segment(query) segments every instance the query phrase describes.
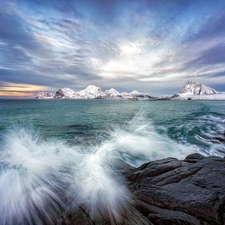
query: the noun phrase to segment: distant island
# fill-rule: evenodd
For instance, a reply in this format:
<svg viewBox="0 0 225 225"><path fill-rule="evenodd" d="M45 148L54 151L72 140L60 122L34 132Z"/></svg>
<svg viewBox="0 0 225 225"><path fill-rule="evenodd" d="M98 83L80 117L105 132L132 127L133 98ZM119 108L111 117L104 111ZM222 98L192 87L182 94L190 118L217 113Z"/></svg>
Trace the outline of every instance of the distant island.
<svg viewBox="0 0 225 225"><path fill-rule="evenodd" d="M192 81L188 81L184 86L177 94L166 97L156 97L145 94L135 90L130 93L124 92L120 93L116 90L114 88L104 91L101 88L94 85L89 85L83 90L77 92L69 88L58 89L55 94L48 92L38 92L35 99L116 99L124 99L136 101L137 100L225 100L225 93L222 93L215 90L202 84L197 83Z"/></svg>

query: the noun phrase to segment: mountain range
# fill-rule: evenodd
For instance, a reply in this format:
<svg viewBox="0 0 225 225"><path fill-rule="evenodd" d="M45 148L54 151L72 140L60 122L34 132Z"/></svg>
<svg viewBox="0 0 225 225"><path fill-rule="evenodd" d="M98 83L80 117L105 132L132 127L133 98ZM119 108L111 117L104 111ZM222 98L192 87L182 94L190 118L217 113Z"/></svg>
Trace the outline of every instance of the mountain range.
<svg viewBox="0 0 225 225"><path fill-rule="evenodd" d="M54 94L47 92L38 92L36 96L37 99L133 99L137 98L145 99L149 99L152 97L151 96L144 94L141 93L135 90L130 93L124 92L120 93L116 90L114 88L104 91L101 88L94 85L88 85L85 89L77 92L69 88L66 88L58 89L55 94Z"/></svg>
<svg viewBox="0 0 225 225"><path fill-rule="evenodd" d="M118 99L141 100L165 100L163 99L169 100L173 100L196 99L225 99L225 93L220 93L213 89L204 85L192 81L188 81L184 86L177 94L170 97L164 98L158 98L150 96L146 94L141 93L135 90L130 93L124 92L121 93L114 89L114 88L104 91L101 88L94 85L89 85L83 90L77 92L69 88L58 89L55 94L48 92L38 92L36 96L37 99Z"/></svg>

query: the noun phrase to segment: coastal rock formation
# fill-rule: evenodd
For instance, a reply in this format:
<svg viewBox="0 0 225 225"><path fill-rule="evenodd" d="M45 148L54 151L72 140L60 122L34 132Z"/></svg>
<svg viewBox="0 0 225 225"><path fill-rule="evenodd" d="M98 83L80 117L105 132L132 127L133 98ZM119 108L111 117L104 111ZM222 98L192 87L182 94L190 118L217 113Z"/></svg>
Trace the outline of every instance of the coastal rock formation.
<svg viewBox="0 0 225 225"><path fill-rule="evenodd" d="M211 88L206 86L192 81L188 81L184 86L183 88L178 94L196 95L207 95L216 94L219 93L215 90Z"/></svg>
<svg viewBox="0 0 225 225"><path fill-rule="evenodd" d="M138 168L131 171L128 175L131 189L136 199L135 206L141 214L148 218L153 224L191 224L195 225L200 224L218 224L222 225L225 224L225 191L225 159L217 157L204 157L198 154L192 154L183 161L171 158L151 162L145 164Z"/></svg>
<svg viewBox="0 0 225 225"><path fill-rule="evenodd" d="M225 159L218 157L205 157L199 154L188 155L185 160L180 160L173 158L168 158L147 163L135 169L123 162L119 162L117 168L126 177L130 190L133 195L133 200L129 209L123 213L123 218L120 223L113 223L124 225L140 225L144 224L163 225L167 224L174 225L225 225ZM71 214L68 218L64 218L60 224L74 225L105 224L110 224L108 220L99 215L97 216L95 221L91 220L89 216L80 208L75 213Z"/></svg>

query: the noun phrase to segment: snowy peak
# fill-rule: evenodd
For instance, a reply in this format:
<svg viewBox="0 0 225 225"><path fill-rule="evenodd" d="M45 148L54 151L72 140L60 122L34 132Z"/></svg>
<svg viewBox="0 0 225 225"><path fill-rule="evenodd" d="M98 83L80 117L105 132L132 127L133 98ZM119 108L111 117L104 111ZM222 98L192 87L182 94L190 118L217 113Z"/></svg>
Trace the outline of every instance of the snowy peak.
<svg viewBox="0 0 225 225"><path fill-rule="evenodd" d="M102 90L101 88L94 85L88 85L84 90L84 91L91 92L91 93L103 91Z"/></svg>
<svg viewBox="0 0 225 225"><path fill-rule="evenodd" d="M127 93L125 92L119 93L116 89L112 88L104 92L101 88L94 85L88 85L85 89L78 92L76 92L70 88L66 88L58 89L54 96L52 93L44 92L39 92L36 97L36 98L41 99L87 99L135 99L133 98L142 99L147 99L150 97L149 96L141 94L140 92L136 91L132 91L131 93Z"/></svg>
<svg viewBox="0 0 225 225"><path fill-rule="evenodd" d="M106 96L111 96L112 97L116 96L121 95L118 91L113 88L109 89L111 90L106 90L105 92Z"/></svg>
<svg viewBox="0 0 225 225"><path fill-rule="evenodd" d="M69 88L62 88L64 89L59 89L57 90L55 95L54 98L59 99L57 98L62 98L75 99L80 98L80 95L76 92Z"/></svg>
<svg viewBox="0 0 225 225"><path fill-rule="evenodd" d="M81 96L84 98L92 98L105 97L105 93L103 92L101 88L94 85L90 85L85 88L85 89L78 92L80 95Z"/></svg>
<svg viewBox="0 0 225 225"><path fill-rule="evenodd" d="M180 95L209 95L218 93L217 91L211 88L201 84L195 82L189 81L184 85L184 86L182 90L177 94Z"/></svg>
<svg viewBox="0 0 225 225"><path fill-rule="evenodd" d="M132 95L140 95L141 93L135 90L134 90L129 94Z"/></svg>
<svg viewBox="0 0 225 225"><path fill-rule="evenodd" d="M36 96L37 99L50 99L54 98L54 94L53 94L49 92L38 92Z"/></svg>

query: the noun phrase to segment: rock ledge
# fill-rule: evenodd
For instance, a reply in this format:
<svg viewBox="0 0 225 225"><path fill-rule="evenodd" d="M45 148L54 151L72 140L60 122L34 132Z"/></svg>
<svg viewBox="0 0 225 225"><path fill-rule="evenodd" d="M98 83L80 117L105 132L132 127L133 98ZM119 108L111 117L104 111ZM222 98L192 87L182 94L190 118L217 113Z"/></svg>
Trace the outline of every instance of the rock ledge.
<svg viewBox="0 0 225 225"><path fill-rule="evenodd" d="M173 158L168 158L151 162L144 164L138 168L133 168L124 163L124 171L121 161L119 164L119 168L125 176L134 199L130 207L125 213L121 222L114 224L127 225L140 225L144 224L161 225L225 225L225 159L218 157L205 157L196 153L186 157L184 161ZM111 224L100 216L96 221L92 221L83 211L79 210L71 217L59 224L75 225L102 224Z"/></svg>

